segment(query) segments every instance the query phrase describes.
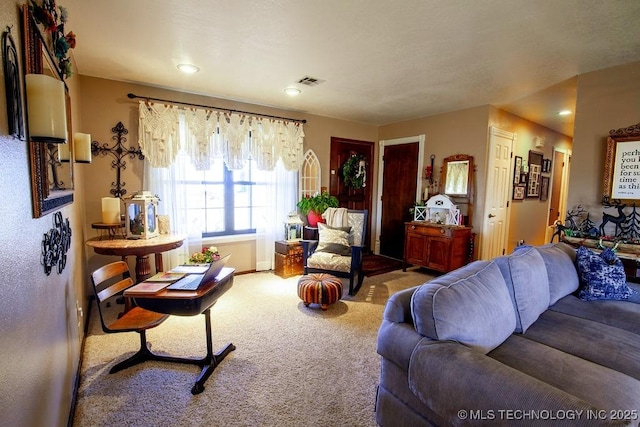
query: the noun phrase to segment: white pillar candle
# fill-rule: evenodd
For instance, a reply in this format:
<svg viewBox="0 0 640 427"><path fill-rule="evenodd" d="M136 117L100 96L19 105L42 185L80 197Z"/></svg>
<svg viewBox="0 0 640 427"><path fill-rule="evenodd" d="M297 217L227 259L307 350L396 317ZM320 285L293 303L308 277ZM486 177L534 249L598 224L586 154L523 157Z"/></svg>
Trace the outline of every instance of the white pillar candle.
<svg viewBox="0 0 640 427"><path fill-rule="evenodd" d="M70 160L70 156L69 145L68 143L58 144L58 160L61 162L69 162Z"/></svg>
<svg viewBox="0 0 640 427"><path fill-rule="evenodd" d="M116 224L120 223L120 198L103 197L102 200L102 222L106 224Z"/></svg>
<svg viewBox="0 0 640 427"><path fill-rule="evenodd" d="M91 140L91 135L83 133L74 133L74 149L75 161L79 163L92 163Z"/></svg>
<svg viewBox="0 0 640 427"><path fill-rule="evenodd" d="M59 143L66 142L68 138L67 131L66 100L65 86L63 82L52 77L41 74L28 74L24 77L26 82L27 102L28 126L29 135L32 140L38 141Z"/></svg>

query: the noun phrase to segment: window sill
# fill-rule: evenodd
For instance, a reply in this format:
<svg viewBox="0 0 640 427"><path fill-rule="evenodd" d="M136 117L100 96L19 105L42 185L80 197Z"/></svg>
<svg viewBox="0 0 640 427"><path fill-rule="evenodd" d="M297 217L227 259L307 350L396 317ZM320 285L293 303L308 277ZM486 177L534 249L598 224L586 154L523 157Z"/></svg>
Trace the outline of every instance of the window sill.
<svg viewBox="0 0 640 427"><path fill-rule="evenodd" d="M256 234L239 234L237 235L220 236L203 238L202 242L203 246L208 246L220 244L241 242L246 241L256 241Z"/></svg>

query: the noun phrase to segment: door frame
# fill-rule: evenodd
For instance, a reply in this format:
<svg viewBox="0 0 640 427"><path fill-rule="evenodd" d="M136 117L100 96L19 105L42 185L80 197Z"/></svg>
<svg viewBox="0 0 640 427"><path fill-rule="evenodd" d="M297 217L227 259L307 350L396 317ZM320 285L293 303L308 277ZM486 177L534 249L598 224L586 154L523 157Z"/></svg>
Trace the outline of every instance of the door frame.
<svg viewBox="0 0 640 427"><path fill-rule="evenodd" d="M560 152L563 156L564 167L562 172L560 193L559 196L559 201L558 210L560 214L559 218L564 224L565 217L561 214L566 214L567 210L568 194L568 187L570 172L570 167L572 154L572 150L567 148L560 148L554 146L552 159L555 159L555 154ZM545 242L549 242L555 231L555 225L548 225L545 234ZM559 184L552 181L550 184L550 192L553 187ZM547 215L546 225L549 221L548 214ZM555 163L552 167L558 167Z"/></svg>
<svg viewBox="0 0 640 427"><path fill-rule="evenodd" d="M408 144L418 142L418 163L416 181L416 201L420 201L422 193L422 176L424 165L424 156L425 134L415 136L385 140L379 140L378 171L376 209L376 226L374 248L374 253L380 255L380 243L382 212L382 194L383 188L384 166L383 156L385 146Z"/></svg>
<svg viewBox="0 0 640 427"><path fill-rule="evenodd" d="M487 154L485 183L491 183L490 176L492 172L490 163L492 158L491 154L493 150L494 137L498 137L511 140L510 155L510 170L513 171L515 158L513 156L517 137L517 133L507 131L491 126L489 129L489 140L487 146ZM489 231L487 225L486 219L491 212L491 208L487 202L489 196L489 192L485 190L485 196L483 202L483 213L481 217L481 222L480 226L481 234L480 250L477 252L480 254L479 259L490 259L490 257L486 257L486 238ZM504 229L502 247L506 251L509 236L509 232L511 209L511 196L507 196L507 205L505 209ZM506 187L513 191L513 178L512 174L508 174L506 178L509 182Z"/></svg>

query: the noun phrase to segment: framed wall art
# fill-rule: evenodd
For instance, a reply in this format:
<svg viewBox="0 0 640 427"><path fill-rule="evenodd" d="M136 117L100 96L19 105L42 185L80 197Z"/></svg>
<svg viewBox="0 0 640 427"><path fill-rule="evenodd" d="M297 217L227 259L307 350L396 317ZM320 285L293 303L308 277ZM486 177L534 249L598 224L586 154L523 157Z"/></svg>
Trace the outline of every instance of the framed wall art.
<svg viewBox="0 0 640 427"><path fill-rule="evenodd" d="M518 156L514 156L514 184L519 184L520 182L520 175L522 167L522 157Z"/></svg>
<svg viewBox="0 0 640 427"><path fill-rule="evenodd" d="M518 184L514 186L513 191L513 200L524 200L526 192L526 184Z"/></svg>
<svg viewBox="0 0 640 427"><path fill-rule="evenodd" d="M529 174L527 186L527 197L538 198L540 194L540 179L542 171L543 155L542 153L529 150L529 157L528 161L529 165Z"/></svg>
<svg viewBox="0 0 640 427"><path fill-rule="evenodd" d="M540 195L540 199L541 201L545 201L548 199L549 187L550 178L545 176L541 176Z"/></svg>
<svg viewBox="0 0 640 427"><path fill-rule="evenodd" d="M640 123L628 127L611 130L606 141L606 152L604 170L602 204L610 204L613 199L629 205L636 203L640 198L640 163Z"/></svg>

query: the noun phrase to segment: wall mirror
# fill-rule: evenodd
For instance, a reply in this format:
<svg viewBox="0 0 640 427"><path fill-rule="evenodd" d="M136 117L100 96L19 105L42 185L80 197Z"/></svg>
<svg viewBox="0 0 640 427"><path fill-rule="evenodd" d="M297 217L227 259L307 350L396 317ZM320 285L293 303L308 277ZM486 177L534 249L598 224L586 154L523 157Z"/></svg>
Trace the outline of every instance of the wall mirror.
<svg viewBox="0 0 640 427"><path fill-rule="evenodd" d="M474 165L473 156L459 154L444 158L441 171L441 192L451 198L458 207L464 218L464 224L471 227L471 222L473 207L473 187Z"/></svg>
<svg viewBox="0 0 640 427"><path fill-rule="evenodd" d="M469 197L472 179L473 163L473 157L465 155L455 155L443 159L441 182L443 183L443 193L449 196Z"/></svg>
<svg viewBox="0 0 640 427"><path fill-rule="evenodd" d="M640 123L635 125L610 131L606 143L606 149L603 182L602 204L609 205L618 200L627 205L637 204L640 199Z"/></svg>
<svg viewBox="0 0 640 427"><path fill-rule="evenodd" d="M63 206L73 202L73 154L70 109L70 100L67 90L66 103L68 144L53 144L28 140L30 163L33 213L34 219L43 216ZM47 74L58 79L63 80L56 66L49 48L36 23L28 6L24 5L22 9L22 16L25 74ZM60 151L66 149L69 154L68 161L60 161ZM27 136L29 134L27 125Z"/></svg>

